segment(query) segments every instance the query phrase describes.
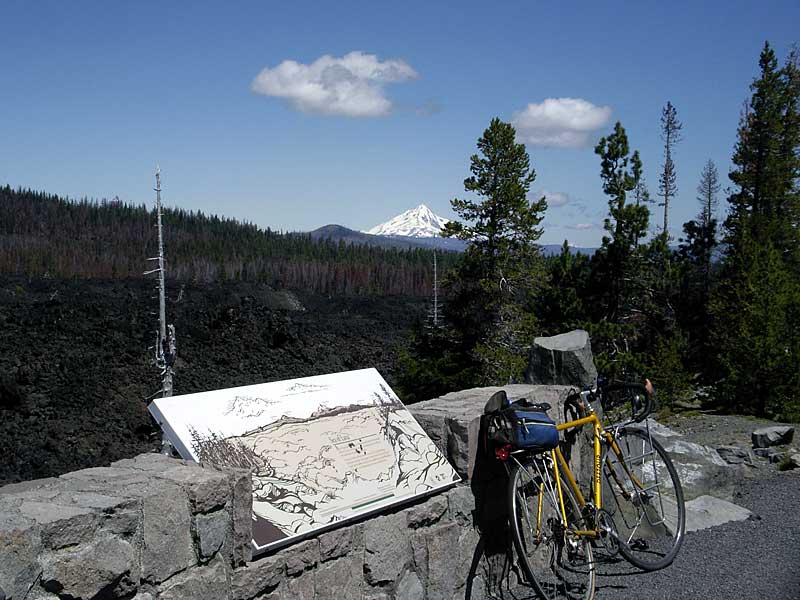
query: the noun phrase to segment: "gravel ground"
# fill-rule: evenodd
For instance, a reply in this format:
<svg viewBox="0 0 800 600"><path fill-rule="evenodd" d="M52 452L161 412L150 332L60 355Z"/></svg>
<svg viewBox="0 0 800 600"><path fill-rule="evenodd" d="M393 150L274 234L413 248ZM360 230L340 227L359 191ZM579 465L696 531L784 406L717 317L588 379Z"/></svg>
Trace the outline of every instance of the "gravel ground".
<svg viewBox="0 0 800 600"><path fill-rule="evenodd" d="M773 468L764 468L760 477L743 481L734 501L755 513L756 517L747 521L731 523L686 535L684 544L673 565L659 572L643 574L628 568L628 576L607 576L598 578L597 600L643 598L652 599L797 600L800 596L800 470L779 472Z"/></svg>
<svg viewBox="0 0 800 600"><path fill-rule="evenodd" d="M665 425L686 436L693 442L714 447L725 445L734 445L751 448L751 432L759 428L776 425L785 425L794 426L796 435L791 446L800 447L800 423L781 423L767 420L735 415L724 415L692 412L673 415L664 421Z"/></svg>

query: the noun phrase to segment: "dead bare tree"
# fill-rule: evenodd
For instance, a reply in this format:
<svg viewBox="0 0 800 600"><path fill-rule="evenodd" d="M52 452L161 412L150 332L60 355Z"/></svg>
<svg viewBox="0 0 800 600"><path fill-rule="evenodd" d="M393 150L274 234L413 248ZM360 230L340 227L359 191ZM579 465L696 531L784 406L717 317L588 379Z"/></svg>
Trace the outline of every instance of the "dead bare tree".
<svg viewBox="0 0 800 600"><path fill-rule="evenodd" d="M438 266L436 249L434 247L433 252L433 303L429 312L430 327L437 330L440 326L441 306L439 298Z"/></svg>
<svg viewBox="0 0 800 600"><path fill-rule="evenodd" d="M161 389L156 392L154 396L168 397L173 395L173 368L177 351L175 328L173 324L168 324L166 318L165 267L163 239L160 169L157 167L155 176L156 180L156 210L158 237L158 256L146 259L150 261L157 261L157 268L145 271L144 275L158 274L159 324L155 348L154 362L160 371L161 381ZM169 453L167 446L168 442L165 437L163 444L165 448L165 452Z"/></svg>

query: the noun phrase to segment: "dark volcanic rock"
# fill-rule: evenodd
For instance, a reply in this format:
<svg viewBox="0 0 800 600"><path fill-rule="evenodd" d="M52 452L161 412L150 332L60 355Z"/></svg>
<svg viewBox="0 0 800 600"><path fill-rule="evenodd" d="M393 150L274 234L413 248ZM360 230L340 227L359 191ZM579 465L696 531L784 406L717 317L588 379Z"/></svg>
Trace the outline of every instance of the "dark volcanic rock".
<svg viewBox="0 0 800 600"><path fill-rule="evenodd" d="M99 466L157 448L161 436L147 411L148 398L158 389L158 372L150 362L157 326L153 281L33 280L0 277L0 464L0 484L50 476L85 467ZM174 393L181 394L375 366L391 385L394 379L399 346L405 343L407 329L426 310L424 301L394 297L374 298L332 298L272 291L267 286L234 282L210 286L168 282L168 319L176 326L178 347Z"/></svg>

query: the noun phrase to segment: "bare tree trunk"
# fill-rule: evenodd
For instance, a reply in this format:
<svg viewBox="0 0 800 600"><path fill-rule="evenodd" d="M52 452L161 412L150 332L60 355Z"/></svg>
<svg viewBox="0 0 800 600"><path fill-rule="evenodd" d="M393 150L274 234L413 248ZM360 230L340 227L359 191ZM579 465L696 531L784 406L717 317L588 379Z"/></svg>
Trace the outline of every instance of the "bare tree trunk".
<svg viewBox="0 0 800 600"><path fill-rule="evenodd" d="M158 273L159 326L155 350L155 364L160 369L161 381L161 389L155 394L164 397L170 397L173 393L173 367L176 355L176 338L174 324L167 324L166 313L165 271L161 194L160 169L156 169L156 209L158 237L158 256L147 260L152 261L157 261L158 268L145 272L145 275ZM165 436L162 440L162 453L171 454L173 448Z"/></svg>

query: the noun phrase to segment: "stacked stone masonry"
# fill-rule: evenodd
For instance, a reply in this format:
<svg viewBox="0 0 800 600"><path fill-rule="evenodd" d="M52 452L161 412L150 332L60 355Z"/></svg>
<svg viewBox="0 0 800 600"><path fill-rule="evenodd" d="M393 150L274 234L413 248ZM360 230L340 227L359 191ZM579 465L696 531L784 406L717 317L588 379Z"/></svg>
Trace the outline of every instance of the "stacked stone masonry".
<svg viewBox="0 0 800 600"><path fill-rule="evenodd" d="M150 453L101 468L86 469L54 478L0 487L0 588L12 600L132 599L136 600L219 599L232 600L277 599L449 600L463 597L471 562L479 537L473 525L474 497L466 482L446 491L327 532L253 560L251 547L252 497L249 471L221 470ZM470 422L479 415L493 388L463 392L410 407L415 416L461 474L466 477ZM527 385L506 387L512 397L528 396L552 402L555 416L569 388ZM495 580L490 562L483 560L473 583L473 598L486 598L487 588L511 584Z"/></svg>
<svg viewBox="0 0 800 600"><path fill-rule="evenodd" d="M216 470L150 453L116 463L109 467L83 470L52 479L0 487L0 585L9 598L39 600L83 598L188 599L194 598L239 600L262 599L440 599L463 598L466 578L478 537L472 526L473 496L468 486L462 485L397 510L319 535L251 561L250 529L251 493L248 472Z"/></svg>

